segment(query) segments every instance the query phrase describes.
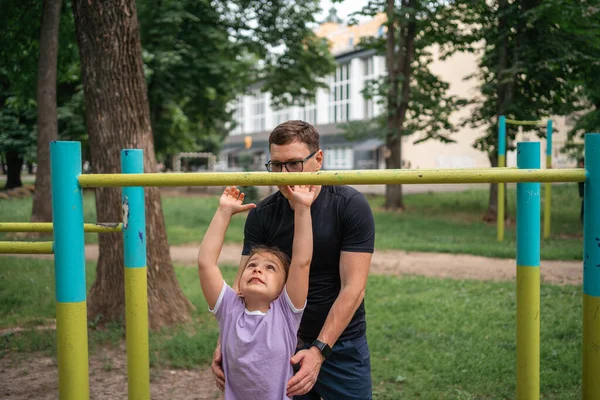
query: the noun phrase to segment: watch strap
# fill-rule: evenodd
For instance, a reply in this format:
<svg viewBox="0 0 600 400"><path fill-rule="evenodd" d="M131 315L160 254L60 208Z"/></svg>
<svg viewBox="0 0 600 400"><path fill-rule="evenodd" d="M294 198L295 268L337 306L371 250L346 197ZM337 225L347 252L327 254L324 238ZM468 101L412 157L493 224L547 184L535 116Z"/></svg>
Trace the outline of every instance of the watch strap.
<svg viewBox="0 0 600 400"><path fill-rule="evenodd" d="M331 347L328 344L318 340L314 340L310 347L317 347L325 359L326 359L331 355L332 351Z"/></svg>

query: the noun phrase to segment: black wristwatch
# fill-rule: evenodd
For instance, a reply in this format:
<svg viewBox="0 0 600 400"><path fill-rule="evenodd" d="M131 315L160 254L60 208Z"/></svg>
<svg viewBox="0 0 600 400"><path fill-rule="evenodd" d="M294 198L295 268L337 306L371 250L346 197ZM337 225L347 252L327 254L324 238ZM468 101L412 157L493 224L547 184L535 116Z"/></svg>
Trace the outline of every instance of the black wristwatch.
<svg viewBox="0 0 600 400"><path fill-rule="evenodd" d="M311 345L311 347L317 347L320 351L324 358L325 359L326 359L331 355L332 351L331 347L327 344L318 340L315 340Z"/></svg>

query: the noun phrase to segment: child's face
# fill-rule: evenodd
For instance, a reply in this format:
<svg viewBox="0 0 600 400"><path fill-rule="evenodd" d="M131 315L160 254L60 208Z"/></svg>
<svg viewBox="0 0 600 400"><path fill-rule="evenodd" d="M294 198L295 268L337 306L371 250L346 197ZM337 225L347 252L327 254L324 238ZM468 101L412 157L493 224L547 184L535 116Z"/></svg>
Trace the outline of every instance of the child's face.
<svg viewBox="0 0 600 400"><path fill-rule="evenodd" d="M240 292L244 298L252 297L267 300L270 302L276 299L282 292L285 281L285 270L278 257L267 251L254 254L248 261L240 279Z"/></svg>

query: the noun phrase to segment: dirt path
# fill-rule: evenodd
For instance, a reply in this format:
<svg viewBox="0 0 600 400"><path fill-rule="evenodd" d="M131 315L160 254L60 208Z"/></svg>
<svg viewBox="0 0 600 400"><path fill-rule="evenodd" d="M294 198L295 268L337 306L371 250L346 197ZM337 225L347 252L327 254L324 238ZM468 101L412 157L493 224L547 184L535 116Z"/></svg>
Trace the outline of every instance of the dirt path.
<svg viewBox="0 0 600 400"><path fill-rule="evenodd" d="M52 400L58 398L58 369L54 359L38 353L28 353L24 354L14 354L0 358L0 398L14 400L27 400L31 399ZM176 370L153 368L150 372L150 390L152 399L205 400L223 400L215 384L210 369ZM127 370L125 348L120 349L106 349L89 358L89 391L91 399L127 399Z"/></svg>
<svg viewBox="0 0 600 400"><path fill-rule="evenodd" d="M432 253L410 252L394 250L386 250L374 252L370 271L374 274L399 275L419 275L442 278L488 280L493 281L513 280L516 275L516 265L514 259L501 259L467 255L460 255L440 253ZM562 285L567 284L582 284L582 263L577 261L541 261L541 276L543 282ZM175 263L191 266L195 265L198 252L198 245L171 246L171 257ZM241 244L227 244L223 248L218 264L227 264L238 265L241 252ZM97 260L98 254L98 246L89 244L86 248L86 260Z"/></svg>

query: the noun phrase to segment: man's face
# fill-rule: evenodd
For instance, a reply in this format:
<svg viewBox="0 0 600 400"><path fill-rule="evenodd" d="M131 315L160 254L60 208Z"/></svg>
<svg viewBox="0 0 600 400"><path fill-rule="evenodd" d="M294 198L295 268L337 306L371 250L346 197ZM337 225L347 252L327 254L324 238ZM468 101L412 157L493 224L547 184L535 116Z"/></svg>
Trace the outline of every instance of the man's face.
<svg viewBox="0 0 600 400"><path fill-rule="evenodd" d="M289 163L272 169L275 172L288 172L292 171L303 172L316 172L321 169L323 160L323 154L322 150L318 150L314 155L302 163L302 161L309 157L312 153L306 144L301 142L296 141L288 144L282 145L271 144L270 149L271 157L271 161L276 167L278 163Z"/></svg>

